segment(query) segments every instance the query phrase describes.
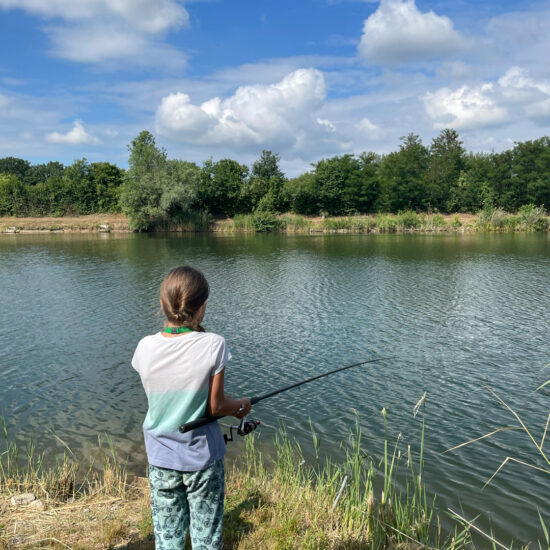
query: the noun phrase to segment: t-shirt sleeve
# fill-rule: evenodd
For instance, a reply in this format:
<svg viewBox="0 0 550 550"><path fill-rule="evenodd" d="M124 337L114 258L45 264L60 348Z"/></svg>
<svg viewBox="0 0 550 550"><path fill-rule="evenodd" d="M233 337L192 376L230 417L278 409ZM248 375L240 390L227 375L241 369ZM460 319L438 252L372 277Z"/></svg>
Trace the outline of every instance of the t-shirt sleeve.
<svg viewBox="0 0 550 550"><path fill-rule="evenodd" d="M224 368L226 364L232 357L230 350L226 343L224 337L218 336L212 343L212 348L213 366L211 372L211 377L221 372Z"/></svg>
<svg viewBox="0 0 550 550"><path fill-rule="evenodd" d="M132 357L132 359L131 364L134 369L139 372L139 362L140 350L139 352L140 347L139 342Z"/></svg>

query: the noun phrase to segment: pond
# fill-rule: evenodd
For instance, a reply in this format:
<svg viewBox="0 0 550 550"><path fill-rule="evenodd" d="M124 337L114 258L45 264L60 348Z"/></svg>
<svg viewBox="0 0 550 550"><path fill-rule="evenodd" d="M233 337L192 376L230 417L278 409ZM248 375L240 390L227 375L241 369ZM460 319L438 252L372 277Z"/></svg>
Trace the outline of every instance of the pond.
<svg viewBox="0 0 550 550"><path fill-rule="evenodd" d="M165 273L176 265L189 264L202 269L212 286L204 326L225 336L234 356L225 374L228 393L253 396L338 367L375 357L392 358L337 374L259 403L253 414L262 421L259 444L269 451L280 422L313 455L310 422L321 439L321 454L338 459L358 414L365 451L378 458L386 436L392 442L402 433L401 446L418 452L423 419L425 423L425 485L437 498L437 508L463 510L471 518L481 513L480 525L493 529L500 539L527 542L540 535L537 507L548 521L549 475L509 463L485 490L481 487L508 455L543 467L527 434L509 430L445 455L444 450L504 426L517 425L511 413L499 403L488 387L519 413L540 441L550 406L549 390L534 391L550 374L544 367L550 360L550 234L318 235L116 234L76 234L2 235L0 239L0 375L0 410L13 437L23 445L32 438L38 448L62 453L61 438L78 457L95 452L98 434L109 434L133 471L142 475L146 466L140 427L146 411L145 394L129 362L138 339L161 328L157 290ZM229 451L229 460L238 460L244 442L238 440ZM412 409L426 391L426 403L415 417ZM380 411L387 410L387 428Z"/></svg>

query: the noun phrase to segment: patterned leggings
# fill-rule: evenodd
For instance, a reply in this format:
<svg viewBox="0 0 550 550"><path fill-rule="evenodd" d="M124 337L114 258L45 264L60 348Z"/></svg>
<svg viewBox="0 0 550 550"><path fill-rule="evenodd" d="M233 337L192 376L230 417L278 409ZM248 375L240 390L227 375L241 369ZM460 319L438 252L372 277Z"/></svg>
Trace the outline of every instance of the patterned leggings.
<svg viewBox="0 0 550 550"><path fill-rule="evenodd" d="M192 546L193 550L219 550L222 546L222 523L225 487L224 482L224 462L223 458L204 470L193 472L183 472L149 465L149 477L151 489L152 516L155 535L155 550L184 550L188 528L190 528Z"/></svg>

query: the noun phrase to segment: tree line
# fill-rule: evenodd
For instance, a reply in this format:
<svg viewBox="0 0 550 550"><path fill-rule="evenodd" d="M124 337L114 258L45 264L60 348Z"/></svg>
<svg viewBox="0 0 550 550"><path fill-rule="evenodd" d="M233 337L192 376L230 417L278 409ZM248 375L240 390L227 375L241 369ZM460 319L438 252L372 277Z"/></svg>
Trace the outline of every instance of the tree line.
<svg viewBox="0 0 550 550"><path fill-rule="evenodd" d="M231 159L208 160L199 166L195 163L168 158L166 150L157 146L153 134L144 130L129 144L129 159L127 171L107 162L90 163L85 159L76 160L69 167L57 162L33 165L22 159L10 157L0 159L0 215L33 216L100 213L122 211L128 215L133 229L144 230L178 222L195 213L206 212L212 215L233 217L237 214L273 215L287 211L307 215L349 215L357 213L396 212L407 210L438 212L476 212L483 208L499 208L511 212L529 204L550 208L550 137L516 143L511 149L498 153L467 153L456 130L445 129L428 145L424 145L418 135L412 133L402 138L398 150L385 155L368 152L358 155L346 154L321 160L313 164L311 170L294 178L287 178L280 168L280 156L265 149L250 168Z"/></svg>

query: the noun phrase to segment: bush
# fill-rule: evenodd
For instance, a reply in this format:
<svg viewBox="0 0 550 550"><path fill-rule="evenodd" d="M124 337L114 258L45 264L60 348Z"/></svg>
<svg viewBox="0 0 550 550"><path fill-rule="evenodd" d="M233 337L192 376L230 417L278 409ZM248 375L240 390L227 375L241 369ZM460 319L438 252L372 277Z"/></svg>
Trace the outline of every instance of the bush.
<svg viewBox="0 0 550 550"><path fill-rule="evenodd" d="M446 223L443 215L439 214L435 214L427 218L423 226L424 229L429 231L438 229L446 227Z"/></svg>
<svg viewBox="0 0 550 550"><path fill-rule="evenodd" d="M397 228L397 223L396 219L388 215L383 214L379 214L376 218L376 226L380 232L395 232Z"/></svg>
<svg viewBox="0 0 550 550"><path fill-rule="evenodd" d="M285 219L279 219L273 212L265 211L261 211L257 210L252 216L252 225L254 230L258 232L270 232L280 230L284 230L286 226Z"/></svg>
<svg viewBox="0 0 550 550"><path fill-rule="evenodd" d="M457 228L462 226L462 224L460 221L458 214L455 214L451 223L452 227Z"/></svg>
<svg viewBox="0 0 550 550"><path fill-rule="evenodd" d="M410 210L400 211L399 212L396 219L397 226L401 229L414 229L420 227L422 224L422 217L415 212Z"/></svg>
<svg viewBox="0 0 550 550"><path fill-rule="evenodd" d="M546 214L544 208L535 206L534 204L523 205L519 210L519 223L530 231L543 231L548 229L549 221L545 214Z"/></svg>
<svg viewBox="0 0 550 550"><path fill-rule="evenodd" d="M508 222L506 214L503 210L491 206L487 206L478 213L475 223L478 228L489 230L501 230L506 228Z"/></svg>

